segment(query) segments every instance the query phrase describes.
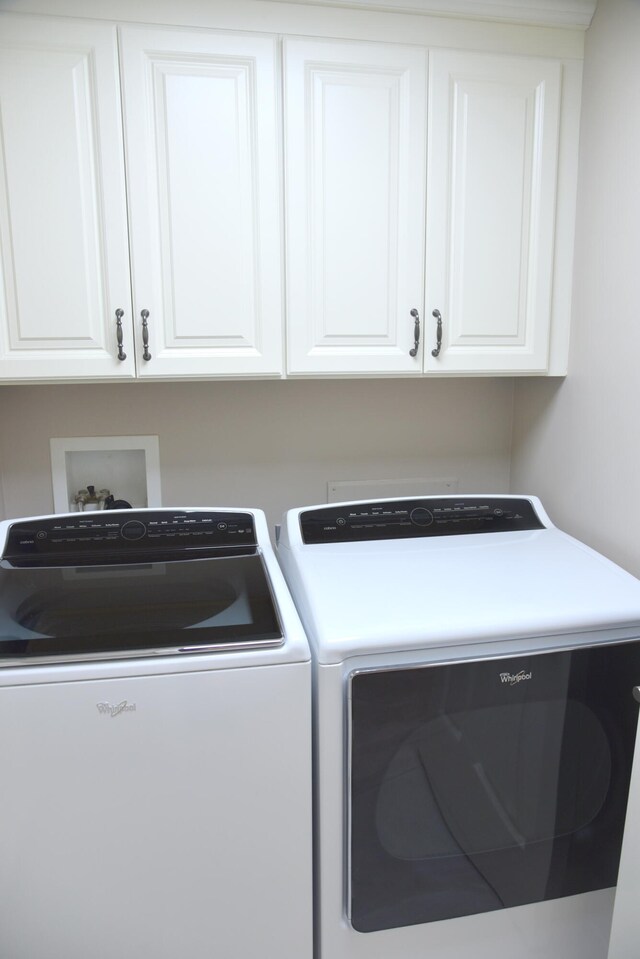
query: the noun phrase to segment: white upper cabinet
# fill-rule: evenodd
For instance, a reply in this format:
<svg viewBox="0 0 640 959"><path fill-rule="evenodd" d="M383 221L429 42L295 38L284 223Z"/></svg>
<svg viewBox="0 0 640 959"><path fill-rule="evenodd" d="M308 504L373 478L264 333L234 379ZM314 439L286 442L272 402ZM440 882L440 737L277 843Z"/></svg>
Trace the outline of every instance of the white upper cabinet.
<svg viewBox="0 0 640 959"><path fill-rule="evenodd" d="M184 377L280 375L283 369L281 210L276 39L130 26L121 29L122 104L118 60L117 28L99 23L3 16L0 28L0 118L3 149L0 153L0 377L7 379L91 379L97 377ZM128 230L125 171L130 221ZM124 111L126 144L121 133Z"/></svg>
<svg viewBox="0 0 640 959"><path fill-rule="evenodd" d="M118 360L116 309L122 311L121 324L131 324L129 269L116 33L113 27L97 23L5 17L0 22L0 302L0 377L13 379L134 376L133 349L126 349L126 359Z"/></svg>
<svg viewBox="0 0 640 959"><path fill-rule="evenodd" d="M326 39L309 11L299 13L311 36L280 38L301 25L288 4L273 4L267 23L253 4L226 7L225 30L0 14L0 381L114 378L565 374L568 350L582 50L559 31L516 28L507 51L497 26L433 22L413 38L402 15L360 12L346 36ZM534 55L543 42L553 50L548 58ZM391 25L404 42L386 42ZM452 49L448 41L458 38L465 49ZM350 37L359 22L364 39Z"/></svg>
<svg viewBox="0 0 640 959"><path fill-rule="evenodd" d="M409 46L286 41L284 56L287 259L288 372L293 374L542 373L549 369L554 262L562 68L560 61L460 51L430 50L427 104L426 52ZM416 338L416 309L420 320L420 336Z"/></svg>
<svg viewBox="0 0 640 959"><path fill-rule="evenodd" d="M224 35L208 32L129 26L121 28L124 111L138 376L279 375L283 368L282 306L281 197L278 154L276 39Z"/></svg>
<svg viewBox="0 0 640 959"><path fill-rule="evenodd" d="M542 59L441 51L434 51L430 57L429 144L427 187L427 221L425 370L449 372L544 372L548 369L552 305L557 170L558 166L561 81L561 63ZM441 341L439 354L437 340L438 312L441 318Z"/></svg>
<svg viewBox="0 0 640 959"><path fill-rule="evenodd" d="M289 374L421 373L420 352L413 356L415 323L410 311L422 309L423 287L426 110L426 52L416 47L381 44L286 40L284 48L288 357Z"/></svg>

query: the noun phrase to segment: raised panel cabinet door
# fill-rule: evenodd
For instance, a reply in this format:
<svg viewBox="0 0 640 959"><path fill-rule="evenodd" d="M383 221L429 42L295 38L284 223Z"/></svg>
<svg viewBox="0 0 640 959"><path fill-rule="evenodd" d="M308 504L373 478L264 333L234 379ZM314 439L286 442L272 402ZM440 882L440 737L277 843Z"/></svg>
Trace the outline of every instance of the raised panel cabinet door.
<svg viewBox="0 0 640 959"><path fill-rule="evenodd" d="M562 64L540 59L442 51L435 51L430 60L429 130L427 202L426 309L425 370L449 372L545 372L548 366L551 308ZM441 317L441 345L438 353L438 312Z"/></svg>
<svg viewBox="0 0 640 959"><path fill-rule="evenodd" d="M284 40L287 309L288 372L292 374L420 374L422 366L421 345L415 343L416 310L422 320L423 281L426 107L426 52L417 48L383 44Z"/></svg>
<svg viewBox="0 0 640 959"><path fill-rule="evenodd" d="M111 377L133 376L135 371L131 324L130 282L116 28L105 24L0 15L0 378L6 380ZM119 328L123 342L119 350Z"/></svg>
<svg viewBox="0 0 640 959"><path fill-rule="evenodd" d="M278 167L278 141L276 40L199 31L127 26L121 28L122 70L138 371L139 376L279 375L282 370L282 311L281 194Z"/></svg>

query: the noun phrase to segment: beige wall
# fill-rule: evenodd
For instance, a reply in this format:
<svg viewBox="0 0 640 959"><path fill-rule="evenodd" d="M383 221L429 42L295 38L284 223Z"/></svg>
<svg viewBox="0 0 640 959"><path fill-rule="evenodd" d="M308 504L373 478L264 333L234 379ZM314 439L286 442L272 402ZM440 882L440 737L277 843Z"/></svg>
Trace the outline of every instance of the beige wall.
<svg viewBox="0 0 640 959"><path fill-rule="evenodd" d="M565 382L521 381L516 384L511 488L538 492L555 521L640 576L640 18L639 0L600 0L586 41L578 196L577 240L574 276L574 302L569 375Z"/></svg>
<svg viewBox="0 0 640 959"><path fill-rule="evenodd" d="M378 380L245 382L26 386L0 388L0 465L7 518L49 512L53 508L49 443L50 437L155 434L159 435L163 505L241 505L265 508L272 527L285 508L326 501L328 480L343 480L457 477L460 491L508 490L513 387L512 380L454 379L435 381Z"/></svg>

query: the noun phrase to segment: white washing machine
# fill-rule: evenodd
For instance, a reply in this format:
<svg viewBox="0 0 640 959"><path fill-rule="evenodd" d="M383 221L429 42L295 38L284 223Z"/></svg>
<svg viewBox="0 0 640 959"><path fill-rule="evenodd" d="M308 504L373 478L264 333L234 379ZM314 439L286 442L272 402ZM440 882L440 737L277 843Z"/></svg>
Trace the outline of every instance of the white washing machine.
<svg viewBox="0 0 640 959"><path fill-rule="evenodd" d="M311 670L308 644L270 545L264 516L259 510L160 509L80 513L0 523L0 955L9 959L254 959L259 956L310 959L312 948L311 839Z"/></svg>
<svg viewBox="0 0 640 959"><path fill-rule="evenodd" d="M284 517L278 555L310 641L315 670L315 823L317 847L316 950L317 959L606 959L637 724L633 689L640 681L640 582L604 558L554 527L536 498L484 495L350 503L293 510Z"/></svg>

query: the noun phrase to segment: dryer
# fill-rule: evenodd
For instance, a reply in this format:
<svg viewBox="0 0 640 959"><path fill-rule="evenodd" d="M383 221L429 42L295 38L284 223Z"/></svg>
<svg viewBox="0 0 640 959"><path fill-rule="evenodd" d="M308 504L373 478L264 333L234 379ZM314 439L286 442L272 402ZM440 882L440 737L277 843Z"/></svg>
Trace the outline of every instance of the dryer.
<svg viewBox="0 0 640 959"><path fill-rule="evenodd" d="M14 520L0 524L0 955L14 959L177 959L244 959L265 954L287 959L311 959L311 684L309 647L272 550L263 513L258 510L188 508L81 513Z"/></svg>
<svg viewBox="0 0 640 959"><path fill-rule="evenodd" d="M315 824L317 848L316 951L317 959L492 959L515 956L521 959L605 959L622 841L637 722L633 688L640 682L640 582L554 526L535 497L472 495L335 504L289 511L284 519L277 553L310 640L315 673Z"/></svg>

